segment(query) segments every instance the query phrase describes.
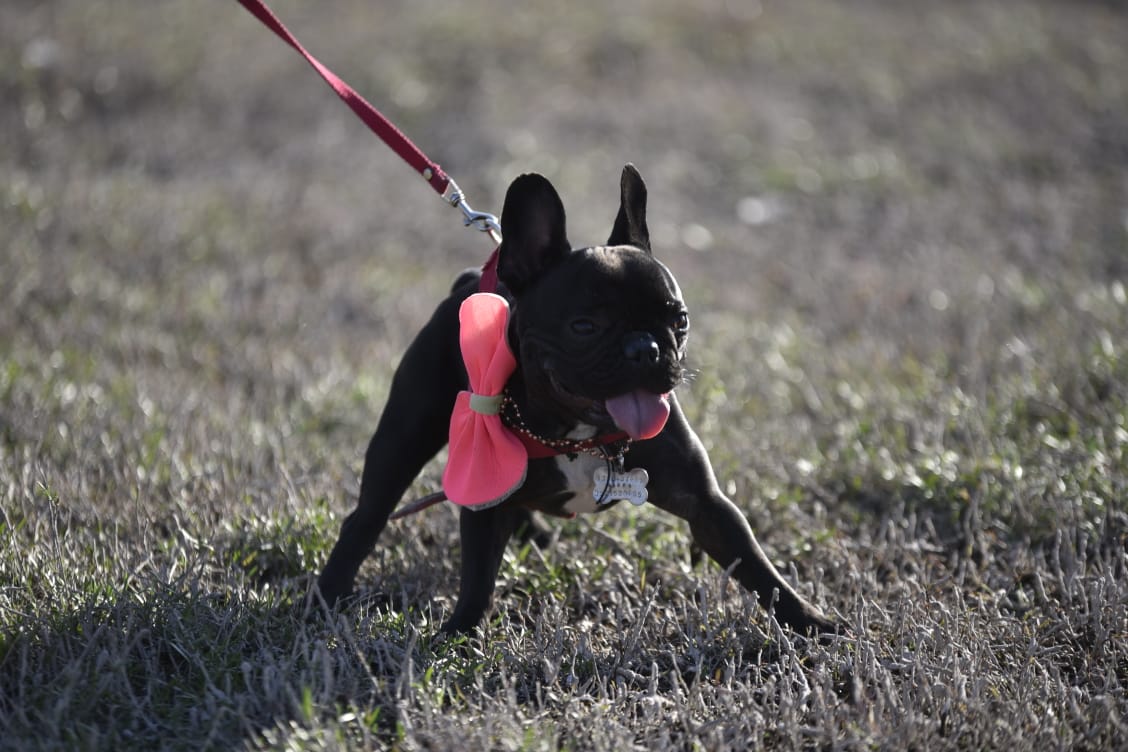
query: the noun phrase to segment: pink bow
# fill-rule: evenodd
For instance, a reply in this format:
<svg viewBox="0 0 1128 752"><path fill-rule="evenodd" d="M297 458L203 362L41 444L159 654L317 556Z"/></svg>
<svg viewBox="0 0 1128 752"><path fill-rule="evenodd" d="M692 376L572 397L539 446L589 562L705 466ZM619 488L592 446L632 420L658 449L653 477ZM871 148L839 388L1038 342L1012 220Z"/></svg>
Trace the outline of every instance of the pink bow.
<svg viewBox="0 0 1128 752"><path fill-rule="evenodd" d="M443 475L443 489L448 499L459 505L484 509L502 502L521 486L525 480L528 457L524 445L502 422L500 415L505 384L516 367L516 361L508 346L507 333L509 306L505 299L493 293L476 293L467 298L460 307L460 344L468 376L470 389L457 395L450 422L448 460Z"/></svg>

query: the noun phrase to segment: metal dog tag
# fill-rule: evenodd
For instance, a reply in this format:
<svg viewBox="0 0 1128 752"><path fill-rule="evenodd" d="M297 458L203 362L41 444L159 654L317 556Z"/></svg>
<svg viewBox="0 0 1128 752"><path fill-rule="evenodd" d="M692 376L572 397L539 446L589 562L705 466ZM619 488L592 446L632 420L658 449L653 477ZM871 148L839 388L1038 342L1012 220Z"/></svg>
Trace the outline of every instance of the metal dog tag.
<svg viewBox="0 0 1128 752"><path fill-rule="evenodd" d="M609 472L607 467L600 467L595 470L593 477L594 484L593 496L596 501L603 504L618 500L625 500L636 506L640 506L646 502L648 497L647 485L649 478L645 469L637 468L627 472Z"/></svg>

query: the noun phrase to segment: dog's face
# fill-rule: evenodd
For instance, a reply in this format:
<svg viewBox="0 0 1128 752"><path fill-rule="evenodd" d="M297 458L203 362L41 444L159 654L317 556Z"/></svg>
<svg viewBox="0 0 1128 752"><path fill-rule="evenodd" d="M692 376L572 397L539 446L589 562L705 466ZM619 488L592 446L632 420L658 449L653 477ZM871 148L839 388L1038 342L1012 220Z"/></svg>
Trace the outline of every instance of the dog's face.
<svg viewBox="0 0 1128 752"><path fill-rule="evenodd" d="M537 175L520 176L508 190L502 217L503 241L498 274L516 298L511 335L530 401L561 424L591 424L603 430L621 429L634 438L648 438L660 431L670 411L667 395L681 382L689 319L678 285L666 267L651 256L645 218L646 189L636 170L630 165L623 172L620 210L607 245L572 251L566 238L563 207L551 183Z"/></svg>

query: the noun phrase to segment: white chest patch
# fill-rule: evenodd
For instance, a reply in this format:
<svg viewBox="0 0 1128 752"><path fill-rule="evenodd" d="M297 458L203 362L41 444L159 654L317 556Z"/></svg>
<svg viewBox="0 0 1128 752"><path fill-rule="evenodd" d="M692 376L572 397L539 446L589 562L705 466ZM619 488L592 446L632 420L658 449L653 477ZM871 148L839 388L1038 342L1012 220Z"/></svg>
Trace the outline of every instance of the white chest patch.
<svg viewBox="0 0 1128 752"><path fill-rule="evenodd" d="M573 459L563 456L555 458L557 469L564 475L567 489L575 495L563 506L563 511L574 514L595 512L613 500L626 500L637 506L646 502L648 475L644 469L637 468L621 473L610 468L607 461L587 454L582 454Z"/></svg>
<svg viewBox="0 0 1128 752"><path fill-rule="evenodd" d="M595 457L585 454L580 454L574 459L569 459L565 454L555 458L557 469L564 475L567 489L575 495L564 505L564 511L573 514L595 512L598 507L592 494L594 487L593 475L596 469L605 466L605 462Z"/></svg>

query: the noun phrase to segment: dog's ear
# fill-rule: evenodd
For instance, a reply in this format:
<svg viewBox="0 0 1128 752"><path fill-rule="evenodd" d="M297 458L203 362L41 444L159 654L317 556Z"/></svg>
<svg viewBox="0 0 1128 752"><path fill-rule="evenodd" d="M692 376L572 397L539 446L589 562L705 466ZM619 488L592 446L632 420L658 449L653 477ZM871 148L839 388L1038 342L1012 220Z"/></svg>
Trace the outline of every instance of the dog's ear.
<svg viewBox="0 0 1128 752"><path fill-rule="evenodd" d="M632 245L649 253L651 249L645 215L646 211L647 191L645 184L640 174L633 164L626 164L623 169L620 183L621 198L620 207L607 245Z"/></svg>
<svg viewBox="0 0 1128 752"><path fill-rule="evenodd" d="M550 182L540 174L524 174L514 180L508 189L503 206L501 222L503 240L499 251L498 278L515 294L519 294L545 271L572 251L566 235L565 212L561 199Z"/></svg>

